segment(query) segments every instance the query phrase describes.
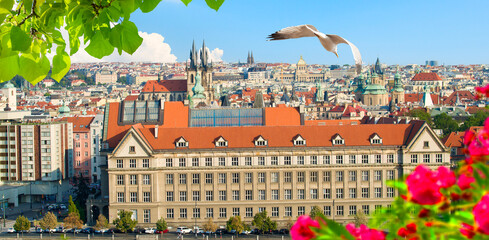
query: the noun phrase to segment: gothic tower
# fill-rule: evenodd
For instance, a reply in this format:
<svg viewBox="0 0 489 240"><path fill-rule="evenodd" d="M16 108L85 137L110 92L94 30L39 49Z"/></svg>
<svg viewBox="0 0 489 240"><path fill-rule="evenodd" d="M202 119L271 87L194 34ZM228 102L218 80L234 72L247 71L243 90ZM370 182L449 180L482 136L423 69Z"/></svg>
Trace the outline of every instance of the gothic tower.
<svg viewBox="0 0 489 240"><path fill-rule="evenodd" d="M404 90L401 81L400 74L398 73L396 73L394 77L394 86L391 91L391 98L394 104L402 103L405 101L404 98Z"/></svg>
<svg viewBox="0 0 489 240"><path fill-rule="evenodd" d="M203 94L205 97L205 102L208 106L213 99L214 101L214 91L213 86L212 72L213 68L211 63L209 62L209 58L206 46L205 45L205 40L201 49L200 50L200 56L195 47L195 42L193 42L192 48L190 52L190 63L187 67L187 96L193 96L194 92L193 93L192 89L195 85L195 79L198 72L201 78L201 84L204 89Z"/></svg>

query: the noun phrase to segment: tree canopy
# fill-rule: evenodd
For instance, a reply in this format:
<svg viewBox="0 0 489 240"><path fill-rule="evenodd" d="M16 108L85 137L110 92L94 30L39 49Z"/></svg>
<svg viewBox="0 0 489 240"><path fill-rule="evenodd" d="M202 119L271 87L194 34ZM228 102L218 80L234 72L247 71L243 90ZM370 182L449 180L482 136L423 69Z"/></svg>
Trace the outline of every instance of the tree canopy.
<svg viewBox="0 0 489 240"><path fill-rule="evenodd" d="M19 216L18 216L14 225L13 224L13 228L17 231L26 231L30 229L30 222L25 216L21 215Z"/></svg>
<svg viewBox="0 0 489 240"><path fill-rule="evenodd" d="M156 226L157 230L163 231L167 229L167 225L166 221L162 218L161 218L156 222Z"/></svg>
<svg viewBox="0 0 489 240"><path fill-rule="evenodd" d="M34 85L44 79L50 72L53 79L59 82L70 69L71 61L70 56L79 51L80 40L89 45L84 49L90 55L100 59L113 53L116 48L120 55L123 51L129 54L133 54L141 44L143 40L139 34L136 24L129 20L132 13L139 9L144 13L153 11L162 0L63 0L57 1L35 0L0 0L0 82L9 81L17 75L21 76ZM208 6L217 11L225 0L205 0ZM186 6L193 0L181 0ZM67 32L68 37L63 37L62 30ZM54 55L51 62L48 58L48 54Z"/></svg>
<svg viewBox="0 0 489 240"><path fill-rule="evenodd" d="M240 216L231 216L227 222L226 225L226 229L229 231L233 230L237 231L234 233L238 234L242 232L244 230L245 226L244 222L242 221Z"/></svg>
<svg viewBox="0 0 489 240"><path fill-rule="evenodd" d="M94 228L97 230L106 229L109 227L108 221L106 217L102 214L101 213L98 217L97 221L96 219L96 224Z"/></svg>
<svg viewBox="0 0 489 240"><path fill-rule="evenodd" d="M80 215L76 212L70 212L67 217L63 219L63 223L65 228L69 229L74 228L80 229L83 225L83 221L80 219Z"/></svg>
<svg viewBox="0 0 489 240"><path fill-rule="evenodd" d="M118 229L122 232L125 233L128 231L132 231L135 227L137 225L137 221L132 219L133 212L124 210L123 210L119 212L118 217L119 218L114 219L113 223L117 229Z"/></svg>
<svg viewBox="0 0 489 240"><path fill-rule="evenodd" d="M203 226L204 231L214 232L216 231L218 227L216 223L214 223L212 218L208 218L207 222L206 222Z"/></svg>
<svg viewBox="0 0 489 240"><path fill-rule="evenodd" d="M52 212L48 212L39 222L40 227L43 229L55 229L57 226L58 225L57 218Z"/></svg>
<svg viewBox="0 0 489 240"><path fill-rule="evenodd" d="M277 228L277 224L276 222L271 220L269 216L267 216L267 212L266 211L262 211L262 212L256 214L253 219L252 224L254 226L260 230L264 232L267 232L271 230L276 230Z"/></svg>

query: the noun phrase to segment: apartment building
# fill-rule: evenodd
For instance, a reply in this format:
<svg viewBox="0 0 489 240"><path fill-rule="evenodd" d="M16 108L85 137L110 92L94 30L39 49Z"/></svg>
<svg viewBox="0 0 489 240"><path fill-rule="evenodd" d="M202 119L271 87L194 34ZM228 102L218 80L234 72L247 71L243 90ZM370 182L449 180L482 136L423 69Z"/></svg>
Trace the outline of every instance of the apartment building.
<svg viewBox="0 0 489 240"><path fill-rule="evenodd" d="M300 114L294 114L293 108L283 108L265 109L264 124L255 126L240 126L188 127L194 114L185 107L178 107L177 103L165 104L163 117L157 125L142 122L123 125L119 118L123 110L118 103L111 103L105 116L109 126L103 137L112 151L108 154L109 222L116 218L118 210L131 210L140 224L154 224L161 216L172 226L202 226L207 218L213 218L216 223L223 226L230 216L240 215L249 224L255 214L264 210L281 226L288 220L310 212L312 206L320 206L325 215L342 223L350 222L358 210L369 214L382 206L388 206L397 195L397 191L386 185L386 180L395 180L408 173L421 163L434 167L450 164L450 151L441 142L427 124L422 121L414 121L404 124L375 124L311 126L300 125Z"/></svg>

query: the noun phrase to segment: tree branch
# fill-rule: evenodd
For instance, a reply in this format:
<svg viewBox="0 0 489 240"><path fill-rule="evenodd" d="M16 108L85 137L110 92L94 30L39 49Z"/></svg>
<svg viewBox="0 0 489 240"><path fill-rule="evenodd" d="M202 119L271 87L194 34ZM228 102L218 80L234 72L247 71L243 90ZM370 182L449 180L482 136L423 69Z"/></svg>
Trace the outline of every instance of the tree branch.
<svg viewBox="0 0 489 240"><path fill-rule="evenodd" d="M31 13L22 20L17 26L19 26L19 27L24 24L26 20L30 18L36 16L34 17L38 17L38 16L35 12L35 8L37 0L33 0L32 8L31 9Z"/></svg>

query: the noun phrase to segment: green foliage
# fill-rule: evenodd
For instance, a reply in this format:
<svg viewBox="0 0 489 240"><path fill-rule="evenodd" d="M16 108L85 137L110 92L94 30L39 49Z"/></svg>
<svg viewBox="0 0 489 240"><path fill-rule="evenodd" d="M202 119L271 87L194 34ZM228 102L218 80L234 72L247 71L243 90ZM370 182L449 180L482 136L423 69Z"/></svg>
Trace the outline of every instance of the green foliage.
<svg viewBox="0 0 489 240"><path fill-rule="evenodd" d="M166 221L162 218L161 218L156 222L156 226L157 230L163 231L167 229L167 225Z"/></svg>
<svg viewBox="0 0 489 240"><path fill-rule="evenodd" d="M18 216L14 225L13 224L13 228L17 231L25 231L30 229L30 222L25 216L21 215L22 216Z"/></svg>
<svg viewBox="0 0 489 240"><path fill-rule="evenodd" d="M226 228L228 231L235 230L237 235L238 234L241 233L244 229L245 228L244 223L242 221L240 216L231 216L227 222L226 224Z"/></svg>
<svg viewBox="0 0 489 240"><path fill-rule="evenodd" d="M203 225L204 232L205 231L215 232L216 231L218 226L214 223L212 218L208 218L207 222Z"/></svg>
<svg viewBox="0 0 489 240"><path fill-rule="evenodd" d="M119 229L121 232L126 233L126 232L134 229L137 224L137 221L132 219L132 214L134 214L130 211L123 210L119 212L118 217L119 218L114 219L113 223L117 229Z"/></svg>
<svg viewBox="0 0 489 240"><path fill-rule="evenodd" d="M428 125L432 126L433 125L431 117L431 115L423 109L412 109L408 114L409 116L418 118L421 120L426 121Z"/></svg>
<svg viewBox="0 0 489 240"><path fill-rule="evenodd" d="M70 194L69 199L68 204L69 202L68 209L68 214L73 213L77 214L79 216L80 214L78 209L72 199L72 197Z"/></svg>
<svg viewBox="0 0 489 240"><path fill-rule="evenodd" d="M360 210L359 212L358 210L354 217L354 222L356 227L359 227L361 225L367 225L368 223L368 219L364 212Z"/></svg>
<svg viewBox="0 0 489 240"><path fill-rule="evenodd" d="M321 208L317 206L313 206L309 215L312 219L316 219L316 217L323 217L323 214Z"/></svg>
<svg viewBox="0 0 489 240"><path fill-rule="evenodd" d="M482 126L484 125L484 121L489 117L489 111L483 110L477 112L473 115L468 117L460 127L459 131L465 131L471 127L474 126Z"/></svg>
<svg viewBox="0 0 489 240"><path fill-rule="evenodd" d="M290 230L295 223L294 221L290 216L287 220L287 221L285 225L286 228Z"/></svg>
<svg viewBox="0 0 489 240"><path fill-rule="evenodd" d="M445 136L451 133L452 132L457 131L459 127L458 122L453 119L446 113L442 113L440 114L435 116L433 121L435 129L442 129L443 131L443 135Z"/></svg>
<svg viewBox="0 0 489 240"><path fill-rule="evenodd" d="M311 230L315 232L317 236L320 236L316 239L336 239L355 240L355 239L348 231L344 226L332 220L330 220L323 216L322 220L318 221L320 225L320 228L311 228Z"/></svg>
<svg viewBox="0 0 489 240"><path fill-rule="evenodd" d="M254 226L260 230L264 232L267 232L271 230L276 230L277 228L277 224L276 222L271 220L270 217L267 216L267 212L266 211L262 211L262 212L256 214L253 219L252 224Z"/></svg>
<svg viewBox="0 0 489 240"><path fill-rule="evenodd" d="M123 51L131 54L141 45L143 39L139 36L137 27L129 18L138 9L145 13L149 12L155 9L162 0L72 0L56 1L34 0L17 0L14 7L14 0L1 0L0 5L0 82L9 81L18 74L34 85L45 78L51 69L51 78L59 82L69 70L71 62L70 56L78 52L81 38L87 45L86 52L99 59L110 54L116 49L120 55ZM205 0L208 6L217 11L225 0ZM46 56L55 47L56 50L51 63ZM64 39L61 33L62 28L68 32L68 39ZM193 0L181 0L186 6Z"/></svg>
<svg viewBox="0 0 489 240"><path fill-rule="evenodd" d="M67 217L63 219L63 221L64 227L69 229L71 228L75 228L79 229L82 228L83 224L83 222L80 218L80 215L76 212L70 212Z"/></svg>
<svg viewBox="0 0 489 240"><path fill-rule="evenodd" d="M97 230L103 229L107 229L109 226L107 218L102 214L101 213L98 217L98 219L96 221L96 225L93 227Z"/></svg>
<svg viewBox="0 0 489 240"><path fill-rule="evenodd" d="M78 177L75 176L73 179L76 185L76 195L75 204L78 210L79 215L81 220L86 221L86 200L87 200L90 193L90 190L86 181L86 179L80 176Z"/></svg>
<svg viewBox="0 0 489 240"><path fill-rule="evenodd" d="M40 227L43 229L55 229L57 226L58 225L57 218L52 212L48 212L39 222Z"/></svg>
<svg viewBox="0 0 489 240"><path fill-rule="evenodd" d="M121 83L125 85L127 85L127 77L126 76L122 76L118 78L117 82Z"/></svg>

